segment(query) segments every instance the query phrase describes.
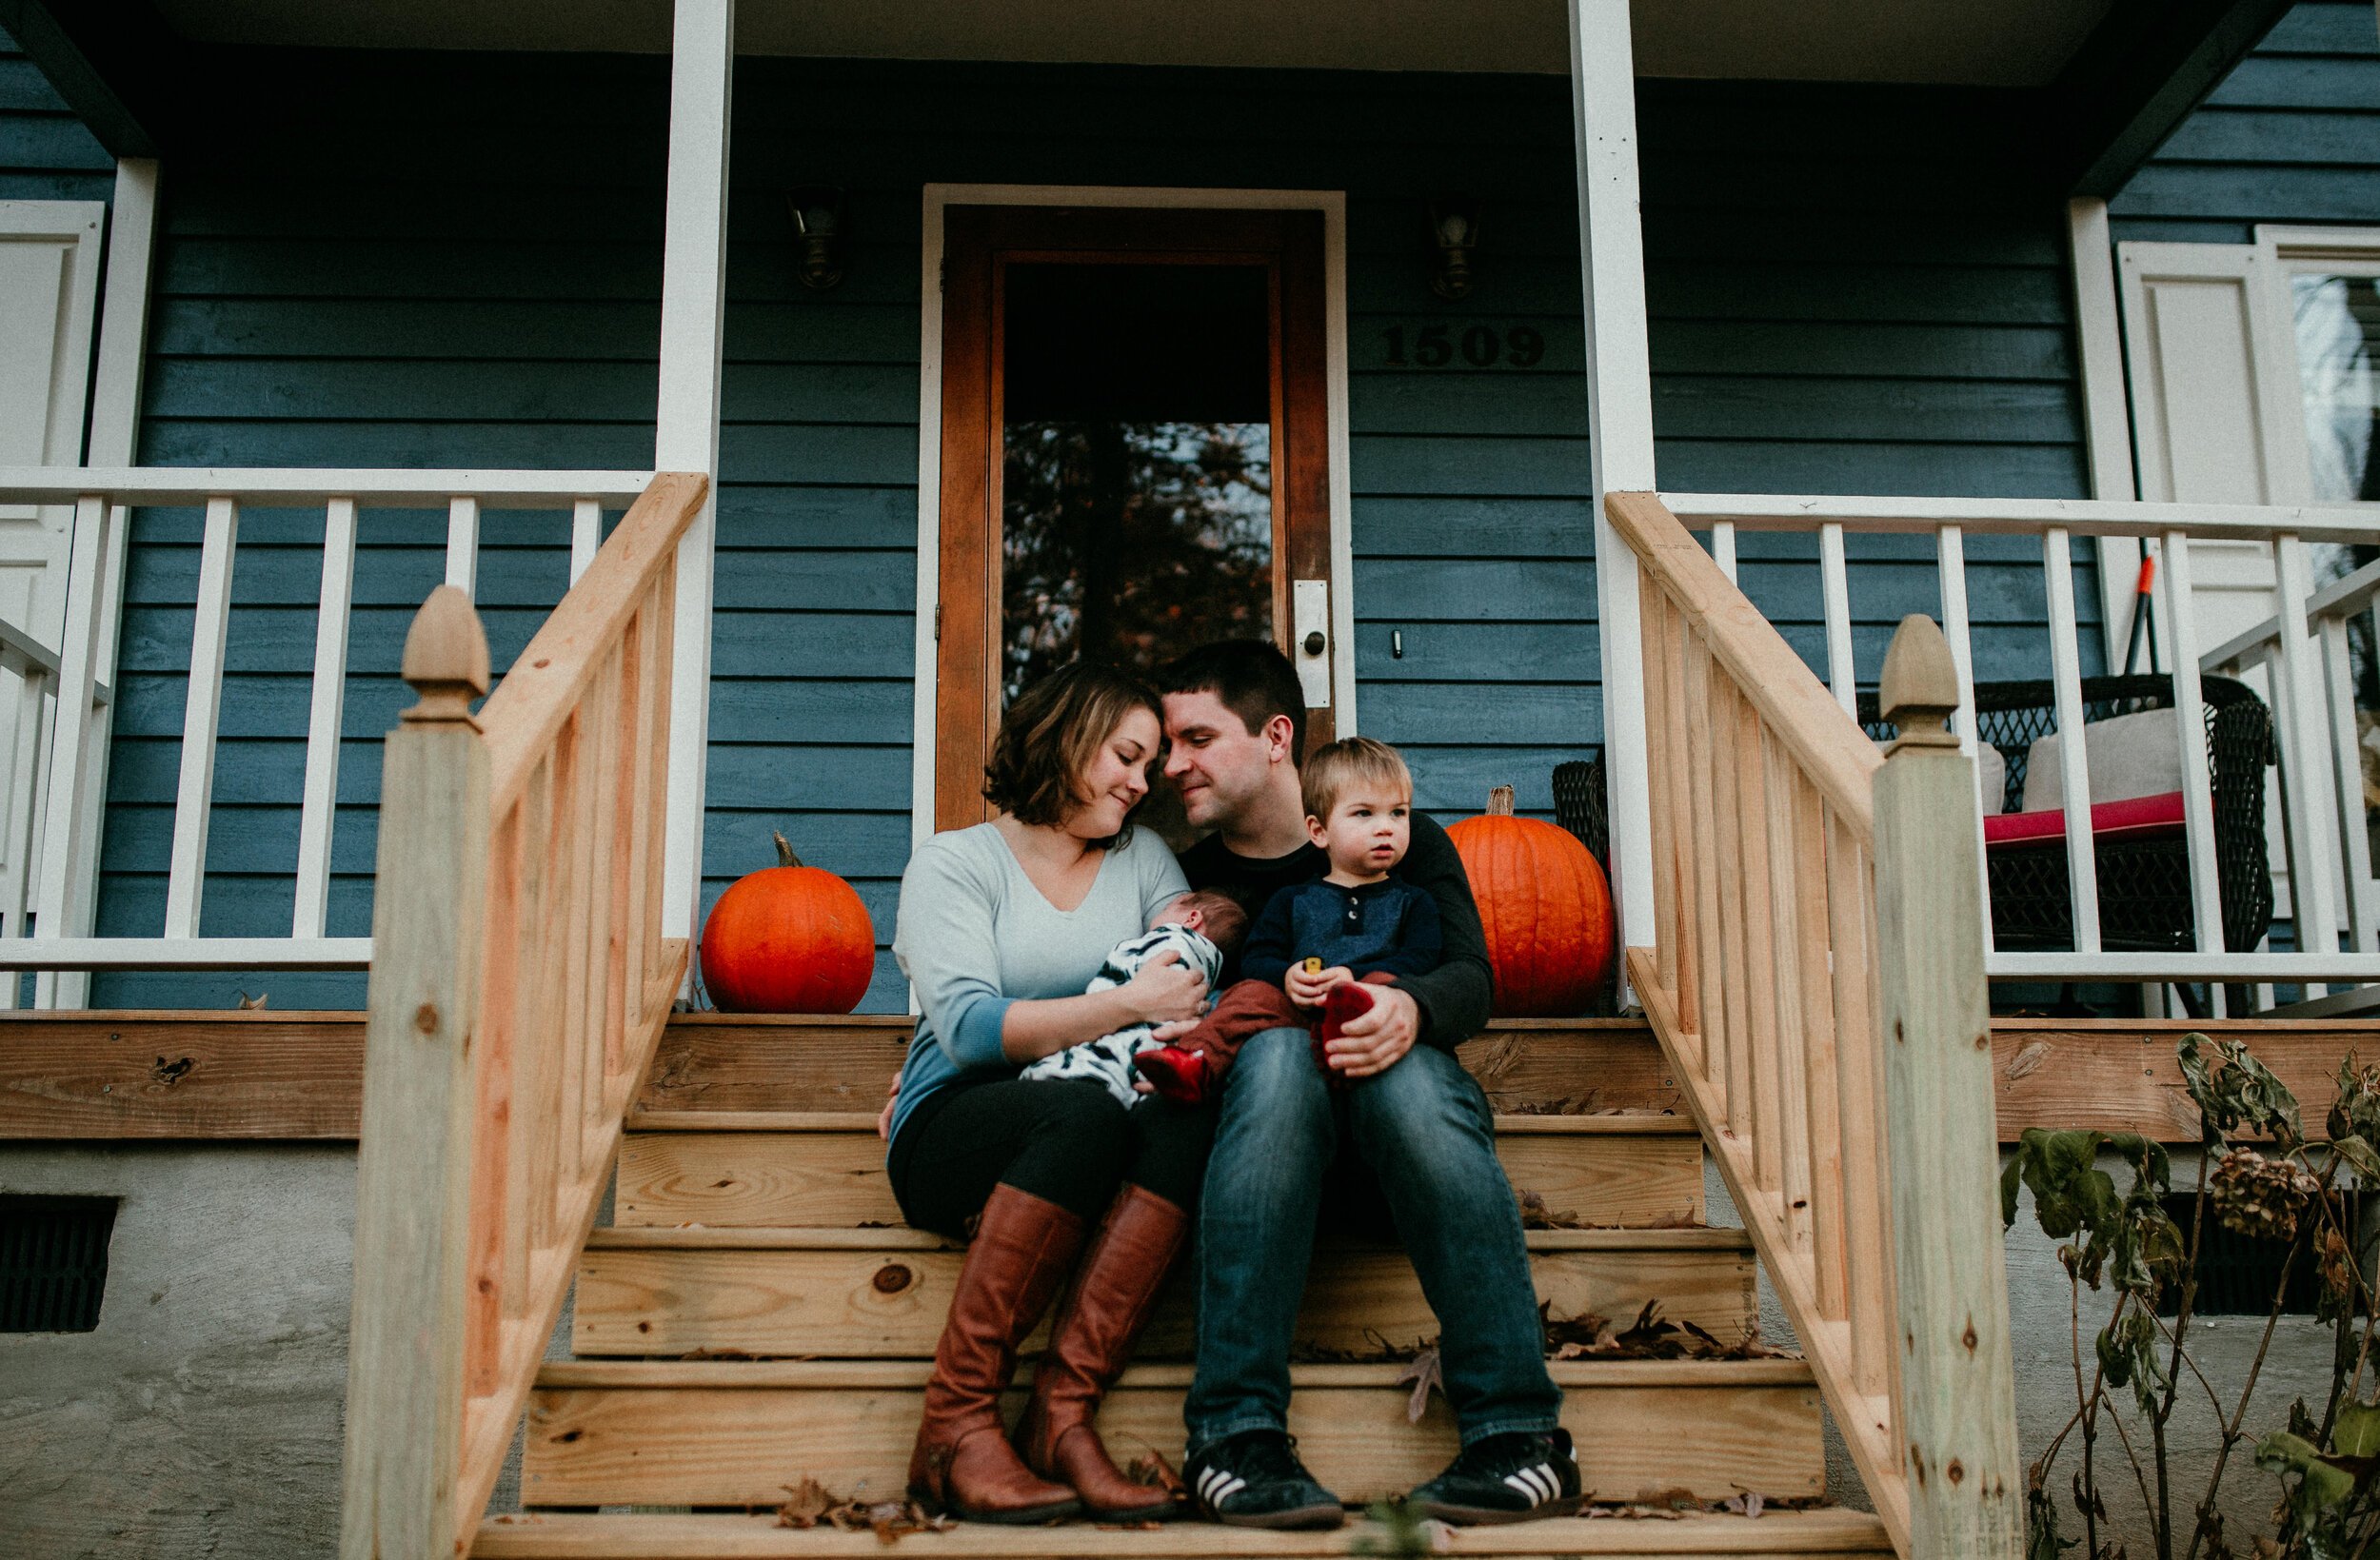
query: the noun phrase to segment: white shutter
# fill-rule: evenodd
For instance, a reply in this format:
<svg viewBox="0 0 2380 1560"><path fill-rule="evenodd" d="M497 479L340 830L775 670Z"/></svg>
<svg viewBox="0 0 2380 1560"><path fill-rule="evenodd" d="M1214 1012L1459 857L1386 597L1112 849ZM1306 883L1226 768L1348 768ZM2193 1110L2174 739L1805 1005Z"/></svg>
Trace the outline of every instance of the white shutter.
<svg viewBox="0 0 2380 1560"><path fill-rule="evenodd" d="M2268 272L2274 263L2270 252L2253 246L2132 243L2119 246L2119 266L2141 497L2147 501L2264 504L2306 502L2306 463L2288 321L2275 315L2280 289ZM2199 644L2218 644L2270 618L2277 608L2271 548L2260 542L2198 542L2191 544Z"/></svg>

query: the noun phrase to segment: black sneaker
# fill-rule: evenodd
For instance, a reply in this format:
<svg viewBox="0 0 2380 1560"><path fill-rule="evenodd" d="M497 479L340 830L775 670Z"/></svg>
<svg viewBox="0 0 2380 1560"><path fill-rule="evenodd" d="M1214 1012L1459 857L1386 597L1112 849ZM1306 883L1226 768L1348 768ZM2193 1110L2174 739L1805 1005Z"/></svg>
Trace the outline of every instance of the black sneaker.
<svg viewBox="0 0 2380 1560"><path fill-rule="evenodd" d="M1454 1524L1501 1524L1576 1513L1581 1503L1581 1479L1568 1431L1557 1429L1550 1432L1512 1432L1489 1435L1463 1449L1443 1473L1410 1492L1406 1504L1419 1514Z"/></svg>
<svg viewBox="0 0 2380 1560"><path fill-rule="evenodd" d="M1340 1500L1315 1481L1296 1455L1294 1438L1280 1431L1258 1430L1228 1436L1192 1455L1182 1475L1200 1514L1224 1525L1279 1530L1324 1530L1341 1527L1345 1513Z"/></svg>

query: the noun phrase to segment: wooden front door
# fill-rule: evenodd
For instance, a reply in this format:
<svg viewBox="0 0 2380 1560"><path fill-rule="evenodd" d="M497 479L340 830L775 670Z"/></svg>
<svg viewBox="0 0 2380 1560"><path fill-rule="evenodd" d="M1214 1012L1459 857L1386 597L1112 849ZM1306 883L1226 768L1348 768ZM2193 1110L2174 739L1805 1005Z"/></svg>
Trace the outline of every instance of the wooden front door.
<svg viewBox="0 0 2380 1560"><path fill-rule="evenodd" d="M942 830L983 820L982 766L1004 702L1040 676L1079 655L1143 672L1203 642L1223 637L1268 637L1292 656L1306 688L1310 742L1332 739L1332 662L1330 531L1322 216L1312 211L949 207L944 219L935 822Z"/></svg>

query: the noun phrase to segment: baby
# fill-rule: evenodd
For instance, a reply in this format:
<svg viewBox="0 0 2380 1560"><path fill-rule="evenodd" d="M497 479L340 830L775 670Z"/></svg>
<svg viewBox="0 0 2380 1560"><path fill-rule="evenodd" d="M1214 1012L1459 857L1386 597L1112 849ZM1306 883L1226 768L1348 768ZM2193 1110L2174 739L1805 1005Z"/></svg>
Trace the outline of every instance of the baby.
<svg viewBox="0 0 2380 1560"><path fill-rule="evenodd" d="M1135 1058L1136 1069L1161 1096L1189 1104L1211 1096L1240 1045L1255 1034L1279 1027L1315 1026L1315 1056L1335 1088L1345 1086L1344 1076L1328 1066L1323 1048L1347 1020L1371 1008L1375 998L1365 986L1426 973L1441 961L1442 944L1438 907L1430 893L1392 875L1409 847L1412 783L1407 766L1393 746L1356 737L1319 748L1302 768L1302 784L1308 837L1329 859L1327 875L1277 892L1251 927L1241 959L1242 979L1224 993L1200 1026L1174 1045L1147 1048Z"/></svg>
<svg viewBox="0 0 2380 1560"><path fill-rule="evenodd" d="M1160 952L1174 952L1182 967L1198 971L1211 984L1217 979L1226 951L1247 927L1247 916L1240 906L1219 890L1187 892L1166 902L1155 915L1148 931L1115 946L1085 988L1087 994L1122 986ZM1021 1077L1045 1079L1084 1079L1101 1082L1127 1108L1136 1103L1141 1092L1135 1090L1133 1061L1137 1053L1158 1045L1149 1024L1141 1023L1053 1053L1022 1068Z"/></svg>

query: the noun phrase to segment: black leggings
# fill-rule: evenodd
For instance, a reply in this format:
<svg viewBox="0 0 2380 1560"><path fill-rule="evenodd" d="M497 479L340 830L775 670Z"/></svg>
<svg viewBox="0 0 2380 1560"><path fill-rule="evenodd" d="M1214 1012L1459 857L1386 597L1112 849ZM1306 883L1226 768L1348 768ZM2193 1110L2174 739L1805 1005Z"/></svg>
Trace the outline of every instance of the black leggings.
<svg viewBox="0 0 2380 1560"><path fill-rule="evenodd" d="M892 1187L909 1225L962 1239L996 1186L1003 1183L1059 1204L1089 1223L1097 1223L1123 1182L1132 1182L1187 1211L1194 1207L1216 1129L1215 1105L1185 1107L1150 1096L1126 1110L1098 1081L1007 1079L949 1086L921 1101L892 1145L887 1165Z"/></svg>

